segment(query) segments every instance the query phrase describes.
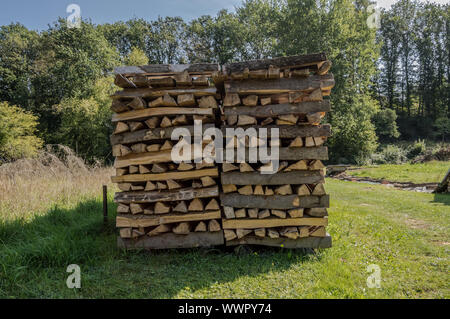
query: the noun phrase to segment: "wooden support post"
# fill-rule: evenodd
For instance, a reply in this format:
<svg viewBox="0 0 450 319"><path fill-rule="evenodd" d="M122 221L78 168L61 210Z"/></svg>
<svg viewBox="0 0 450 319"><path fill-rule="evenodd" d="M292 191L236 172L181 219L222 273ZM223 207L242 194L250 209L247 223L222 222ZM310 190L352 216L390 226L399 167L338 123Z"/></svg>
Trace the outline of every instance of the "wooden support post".
<svg viewBox="0 0 450 319"><path fill-rule="evenodd" d="M107 185L103 185L103 220L104 224L107 224L108 220L108 213L107 196Z"/></svg>

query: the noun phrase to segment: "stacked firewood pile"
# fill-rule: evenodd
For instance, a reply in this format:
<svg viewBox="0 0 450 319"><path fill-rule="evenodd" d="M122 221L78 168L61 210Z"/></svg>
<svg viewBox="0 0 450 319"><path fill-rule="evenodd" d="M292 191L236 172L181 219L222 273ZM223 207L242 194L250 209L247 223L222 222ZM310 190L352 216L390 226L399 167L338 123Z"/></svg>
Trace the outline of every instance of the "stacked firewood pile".
<svg viewBox="0 0 450 319"><path fill-rule="evenodd" d="M324 144L330 134L330 126L319 124L326 112L330 111L330 101L324 97L329 96L334 83L333 75L328 73L331 66L324 53L309 55L243 62L224 65L223 70L225 94L223 105L223 120L222 132L227 135L227 128L259 129L267 127L267 134L271 136L271 129L279 129L279 141L259 138L238 140L232 136L227 136L226 151L243 144L247 150L246 159L240 163L223 163L221 175L223 216L222 224L227 245L252 244L284 247L289 248L315 248L331 246L331 238L326 232L329 198L324 189L324 167L322 160L328 160L328 150ZM265 142L269 152L276 142L279 147L279 166L275 174L262 174L263 170L275 168L274 163L264 163L266 159L260 158L254 164L247 159L251 147L261 147Z"/></svg>
<svg viewBox="0 0 450 319"><path fill-rule="evenodd" d="M172 133L176 128L185 128L194 136L194 121L201 121L204 129L214 127L221 97L211 80L212 75L218 73L220 67L216 64L195 64L191 65L151 65L139 67L123 67L116 70L115 84L123 89L114 94L111 109L115 112L113 116L114 132L111 137L116 173L112 178L121 191L115 194L115 200L118 204L116 223L120 233L118 241L120 247L153 249L210 246L223 244L223 235L220 222L221 214L219 202L219 170L217 164L204 162L176 163L171 158L172 149L178 141L171 141ZM192 141L183 140L191 145Z"/></svg>

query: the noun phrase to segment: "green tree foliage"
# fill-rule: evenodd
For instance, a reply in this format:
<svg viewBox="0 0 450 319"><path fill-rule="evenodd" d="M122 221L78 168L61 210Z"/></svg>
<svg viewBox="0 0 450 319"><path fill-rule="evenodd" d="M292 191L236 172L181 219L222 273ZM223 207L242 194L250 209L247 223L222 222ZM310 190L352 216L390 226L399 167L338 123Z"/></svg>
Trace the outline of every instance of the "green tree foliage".
<svg viewBox="0 0 450 319"><path fill-rule="evenodd" d="M38 35L35 31L30 31L20 24L13 24L0 27L0 101L8 101L13 104L20 105L26 109L30 109L30 99L31 93L29 85L31 78L31 67L34 59L37 52L35 47L38 39Z"/></svg>
<svg viewBox="0 0 450 319"><path fill-rule="evenodd" d="M144 51L134 46L129 54L125 59L125 64L131 66L137 66L146 65L150 62Z"/></svg>
<svg viewBox="0 0 450 319"><path fill-rule="evenodd" d="M85 98L72 97L63 99L62 102L54 107L56 113L61 119L61 124L55 134L57 140L61 143L70 147L75 150L77 154L90 161L98 159L104 161L110 152L109 136L112 132L111 116L111 112L109 108L111 103L109 96L114 92L113 77L107 77L98 79L93 87L93 93L91 97Z"/></svg>
<svg viewBox="0 0 450 319"><path fill-rule="evenodd" d="M11 105L6 102L0 102L0 161L18 159L24 157L30 157L35 155L38 150L42 145L42 140L36 136L37 117L17 106Z"/></svg>
<svg viewBox="0 0 450 319"><path fill-rule="evenodd" d="M382 139L388 139L397 138L401 135L399 134L397 125L396 121L397 119L397 115L395 111L391 109L382 109L375 114L373 121L375 125L376 129L377 136Z"/></svg>

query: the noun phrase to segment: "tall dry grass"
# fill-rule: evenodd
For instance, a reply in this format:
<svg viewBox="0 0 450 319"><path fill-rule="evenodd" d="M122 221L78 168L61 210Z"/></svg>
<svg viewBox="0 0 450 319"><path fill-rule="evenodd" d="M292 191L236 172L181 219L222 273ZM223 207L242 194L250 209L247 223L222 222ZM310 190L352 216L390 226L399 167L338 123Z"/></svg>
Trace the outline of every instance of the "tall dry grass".
<svg viewBox="0 0 450 319"><path fill-rule="evenodd" d="M72 206L84 200L101 196L101 186L105 184L111 185L110 178L113 172L113 168L96 165L88 166L81 158L77 157L70 148L59 145L50 145L35 158L29 159L22 159L11 163L7 163L0 166L0 221L9 221L17 219L29 219L43 214L54 206Z"/></svg>

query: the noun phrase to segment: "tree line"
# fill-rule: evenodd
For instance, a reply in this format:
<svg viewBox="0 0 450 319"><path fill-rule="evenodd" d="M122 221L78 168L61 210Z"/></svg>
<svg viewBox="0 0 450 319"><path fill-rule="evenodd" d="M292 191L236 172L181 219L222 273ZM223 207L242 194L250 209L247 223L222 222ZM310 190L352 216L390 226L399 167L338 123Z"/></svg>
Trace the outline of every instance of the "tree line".
<svg viewBox="0 0 450 319"><path fill-rule="evenodd" d="M232 12L223 9L214 16L205 15L188 22L179 17L160 17L155 20L135 19L108 24L96 25L87 20L83 21L80 28L68 28L65 19L60 19L41 32L30 30L18 23L0 27L0 159L7 160L33 155L42 144L65 144L87 159L111 160L109 139L112 129L110 121L109 96L114 90L112 70L115 66L169 63L228 62L279 56L326 52L333 65L331 71L335 75L336 84L331 97L333 109L326 119L333 127L333 137L329 142L331 158L335 162L365 162L376 149L380 142L402 138L411 139L420 137L440 139L449 134L450 126L450 9L449 5L424 4L417 1L401 0L390 9L381 11L380 28L370 27L374 12L368 0L245 0Z"/></svg>

